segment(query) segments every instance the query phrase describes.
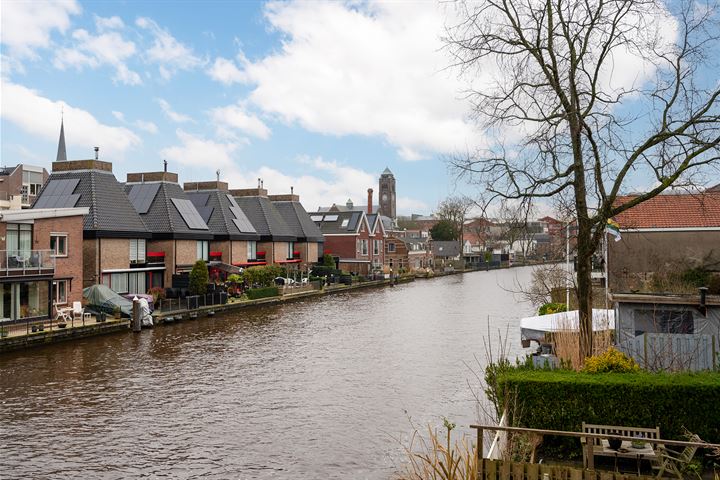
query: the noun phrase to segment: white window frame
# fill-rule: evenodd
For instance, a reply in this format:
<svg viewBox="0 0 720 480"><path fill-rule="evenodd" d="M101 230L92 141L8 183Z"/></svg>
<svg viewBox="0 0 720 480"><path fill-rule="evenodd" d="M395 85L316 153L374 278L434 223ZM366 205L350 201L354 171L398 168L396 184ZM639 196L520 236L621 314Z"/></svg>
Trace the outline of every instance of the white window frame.
<svg viewBox="0 0 720 480"><path fill-rule="evenodd" d="M130 263L146 263L146 239L129 239L129 249Z"/></svg>
<svg viewBox="0 0 720 480"><path fill-rule="evenodd" d="M66 279L62 280L53 280L54 296L53 301L55 305L63 305L67 304L69 281ZM61 302L59 294L60 289L59 285L64 284L63 291L64 289L64 298Z"/></svg>
<svg viewBox="0 0 720 480"><path fill-rule="evenodd" d="M368 256L369 249L368 240L369 239L360 239L360 255L363 256Z"/></svg>
<svg viewBox="0 0 720 480"><path fill-rule="evenodd" d="M250 240L248 241L247 242L247 260L253 260L257 259L257 241L254 241Z"/></svg>
<svg viewBox="0 0 720 480"><path fill-rule="evenodd" d="M52 232L50 234L50 246L53 251L52 256L57 257L68 257L68 233ZM54 248L52 244L53 242L53 238L59 239L60 238L64 238L64 252L60 252L58 248L59 243L56 239Z"/></svg>
<svg viewBox="0 0 720 480"><path fill-rule="evenodd" d="M288 245L288 249L287 254L288 252L287 259L293 259L294 257L294 248L295 242L291 241L289 241L287 245Z"/></svg>
<svg viewBox="0 0 720 480"><path fill-rule="evenodd" d="M381 240L379 240L375 239L374 241L373 239L373 254L376 255L380 255L382 247L382 243Z"/></svg>
<svg viewBox="0 0 720 480"><path fill-rule="evenodd" d="M209 259L209 241L205 240L197 240L196 245L196 254L197 260L204 260L206 263Z"/></svg>

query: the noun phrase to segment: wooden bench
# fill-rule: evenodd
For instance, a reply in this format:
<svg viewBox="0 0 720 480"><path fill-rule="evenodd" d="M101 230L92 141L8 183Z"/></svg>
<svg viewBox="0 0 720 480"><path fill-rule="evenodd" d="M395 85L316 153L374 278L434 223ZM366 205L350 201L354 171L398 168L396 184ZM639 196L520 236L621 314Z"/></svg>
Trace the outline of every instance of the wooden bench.
<svg viewBox="0 0 720 480"><path fill-rule="evenodd" d="M641 437L648 439L661 439L659 426L654 428L632 427L606 425L588 424L582 422L582 432L586 433L608 435L608 437L614 436ZM614 452L610 453L602 444L602 439L597 437L589 438L593 446L593 454L596 456L608 456L617 457L617 453ZM585 468L589 468L588 449L583 447L583 464ZM582 438L581 441L584 445L587 442L588 438Z"/></svg>

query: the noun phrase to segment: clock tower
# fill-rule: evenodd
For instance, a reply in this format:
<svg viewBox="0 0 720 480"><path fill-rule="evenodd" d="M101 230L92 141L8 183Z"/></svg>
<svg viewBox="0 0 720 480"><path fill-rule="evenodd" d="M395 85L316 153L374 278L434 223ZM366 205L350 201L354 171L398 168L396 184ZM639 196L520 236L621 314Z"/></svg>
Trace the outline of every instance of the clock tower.
<svg viewBox="0 0 720 480"><path fill-rule="evenodd" d="M396 218L396 181L392 172L387 167L381 175L379 181L379 214L395 220Z"/></svg>

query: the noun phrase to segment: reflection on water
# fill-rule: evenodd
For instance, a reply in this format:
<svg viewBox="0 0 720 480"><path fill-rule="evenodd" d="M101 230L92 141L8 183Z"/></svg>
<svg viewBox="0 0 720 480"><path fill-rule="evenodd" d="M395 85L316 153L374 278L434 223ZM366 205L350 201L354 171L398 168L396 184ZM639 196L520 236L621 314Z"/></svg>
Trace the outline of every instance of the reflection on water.
<svg viewBox="0 0 720 480"><path fill-rule="evenodd" d="M520 352L519 318L533 309L502 288L530 279L529 267L445 277L388 288L366 290L276 306L244 310L235 314L179 323L134 335L125 333L98 337L0 356L0 478L125 478L129 477L208 478L388 478L402 459L401 440L410 433L409 415L416 424L436 423L445 415L462 427L476 420L473 397L466 381L472 377L467 365L484 356L483 337L487 336L489 318L494 343L500 330L515 353Z"/></svg>

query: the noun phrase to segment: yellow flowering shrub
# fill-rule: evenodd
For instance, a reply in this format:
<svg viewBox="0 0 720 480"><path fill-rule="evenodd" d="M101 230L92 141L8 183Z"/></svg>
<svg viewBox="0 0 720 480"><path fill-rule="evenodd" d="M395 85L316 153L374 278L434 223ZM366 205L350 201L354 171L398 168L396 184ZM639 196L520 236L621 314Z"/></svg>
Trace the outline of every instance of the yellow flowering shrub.
<svg viewBox="0 0 720 480"><path fill-rule="evenodd" d="M623 373L628 373L641 371L639 365L630 357L612 347L602 354L586 358L582 371L586 373L606 373L610 372Z"/></svg>

